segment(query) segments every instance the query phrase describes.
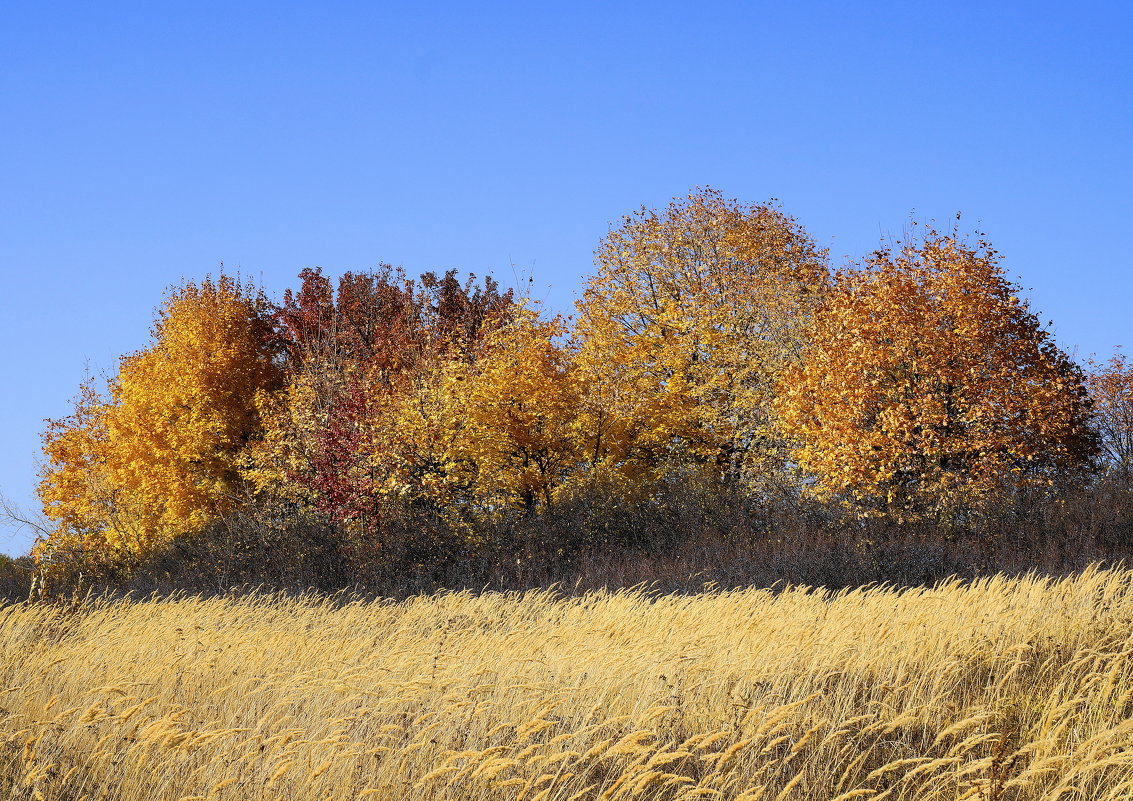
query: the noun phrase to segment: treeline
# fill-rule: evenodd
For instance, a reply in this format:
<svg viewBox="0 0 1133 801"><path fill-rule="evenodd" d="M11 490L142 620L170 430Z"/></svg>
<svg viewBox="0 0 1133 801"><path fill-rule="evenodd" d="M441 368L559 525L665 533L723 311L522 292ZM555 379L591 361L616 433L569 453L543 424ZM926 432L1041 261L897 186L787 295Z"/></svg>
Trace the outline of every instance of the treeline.
<svg viewBox="0 0 1133 801"><path fill-rule="evenodd" d="M553 316L491 280L427 273L415 279L387 266L332 281L319 270L303 270L300 287L275 304L254 286L225 275L172 288L157 310L150 347L124 357L105 389L85 383L69 416L48 423L39 493L51 528L34 548L41 591L87 581L122 582L147 570L224 577L238 564L273 562L312 584L342 585L391 571L438 571L484 559L563 559L584 551L679 549L712 531L733 550L816 538L848 549L883 530L927 530L969 548L1006 518L1099 486L1126 486L1133 461L1133 371L1120 354L1104 364L1077 365L1057 347L1000 266L998 255L984 237L928 229L837 271L799 223L772 204L744 205L709 189L624 218L602 241L574 319Z"/></svg>

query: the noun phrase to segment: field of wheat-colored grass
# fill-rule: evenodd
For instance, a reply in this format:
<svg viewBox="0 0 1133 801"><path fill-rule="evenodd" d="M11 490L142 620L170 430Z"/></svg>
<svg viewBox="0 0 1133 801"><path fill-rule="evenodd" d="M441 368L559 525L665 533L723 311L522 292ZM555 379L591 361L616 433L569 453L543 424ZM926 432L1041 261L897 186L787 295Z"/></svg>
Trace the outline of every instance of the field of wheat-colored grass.
<svg viewBox="0 0 1133 801"><path fill-rule="evenodd" d="M501 799L508 801L619 799L720 799L822 801L861 799L1133 799L1133 572L1091 570L1066 580L994 578L905 591L875 588L839 592L747 590L658 597L640 590L558 597L552 593L445 594L399 602L355 602L269 597L92 603L84 606L18 605L0 609L0 793L13 799L148 801L204 799Z"/></svg>

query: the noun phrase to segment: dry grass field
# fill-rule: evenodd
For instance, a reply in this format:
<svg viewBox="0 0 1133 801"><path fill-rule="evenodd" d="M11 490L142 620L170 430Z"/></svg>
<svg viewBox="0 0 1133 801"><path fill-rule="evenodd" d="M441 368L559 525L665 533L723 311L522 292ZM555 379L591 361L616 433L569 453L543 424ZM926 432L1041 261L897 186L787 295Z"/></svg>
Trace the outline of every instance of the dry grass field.
<svg viewBox="0 0 1133 801"><path fill-rule="evenodd" d="M92 603L84 606L17 605L0 608L0 794L13 799L149 801L204 799L496 799L522 801L621 799L736 799L773 801L1083 799L1133 799L1133 572L1090 570L1066 580L992 578L904 591L870 588L835 593L803 589L734 591L658 597L639 590L558 597L552 593L436 595L395 603L261 597Z"/></svg>

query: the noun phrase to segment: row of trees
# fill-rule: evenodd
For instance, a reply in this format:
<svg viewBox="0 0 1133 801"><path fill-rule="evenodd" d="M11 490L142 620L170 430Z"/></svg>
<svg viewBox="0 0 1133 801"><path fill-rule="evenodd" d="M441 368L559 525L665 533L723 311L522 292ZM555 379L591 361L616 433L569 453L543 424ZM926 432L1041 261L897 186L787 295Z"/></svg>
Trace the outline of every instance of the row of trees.
<svg viewBox="0 0 1133 801"><path fill-rule="evenodd" d="M158 310L149 348L123 358L104 393L84 384L72 415L48 424L40 496L54 530L36 548L41 561L65 560L94 555L127 561L196 533L235 508L254 504L279 520L312 516L335 525L372 551L384 548L388 516L398 509L428 510L457 526L479 519L532 515L589 492L618 503L648 503L659 488L695 479L772 500L809 495L837 502L855 513L903 519L971 516L986 502L1108 464L1127 475L1133 460L1133 372L1121 355L1084 371L1058 349L1000 267L998 255L985 240L930 230L837 272L799 223L771 204L745 205L703 189L666 207L629 215L602 241L574 321L551 316L488 279L459 281L454 272L411 279L389 267L332 282L317 269L300 273L301 286L275 305L254 287L225 276L173 288Z"/></svg>

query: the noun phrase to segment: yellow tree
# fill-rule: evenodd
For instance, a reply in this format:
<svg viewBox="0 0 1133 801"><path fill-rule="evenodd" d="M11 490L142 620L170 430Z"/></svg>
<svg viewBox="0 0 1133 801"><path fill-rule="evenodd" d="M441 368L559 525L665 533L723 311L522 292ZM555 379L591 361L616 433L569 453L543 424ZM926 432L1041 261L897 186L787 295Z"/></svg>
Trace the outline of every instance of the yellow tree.
<svg viewBox="0 0 1133 801"><path fill-rule="evenodd" d="M1094 424L1099 434L1103 455L1110 469L1127 480L1133 475L1133 366L1124 354L1117 351L1105 363L1088 360L1087 385L1093 405Z"/></svg>
<svg viewBox="0 0 1133 801"><path fill-rule="evenodd" d="M471 368L467 361L444 354L436 354L423 364L407 389L394 397L380 428L375 431L374 455L380 458L383 468L382 493L391 500L396 499L413 507L441 511L451 511L468 500L475 482L475 465L469 462L463 445L468 424L467 389Z"/></svg>
<svg viewBox="0 0 1133 801"><path fill-rule="evenodd" d="M244 449L261 429L255 404L256 393L274 388L280 378L272 341L269 303L261 293L225 275L216 280L188 283L172 290L157 311L151 347L123 358L105 404L89 406L92 413L50 426L45 439L46 466L40 492L48 516L59 523L61 532L96 530L111 552L137 555L199 528L234 504L242 493L238 470ZM96 507L70 477L79 472L97 476L100 496Z"/></svg>
<svg viewBox="0 0 1133 801"><path fill-rule="evenodd" d="M769 414L775 376L800 352L802 332L828 280L825 256L796 221L772 205L744 205L703 188L659 211L642 209L609 233L596 252L596 269L578 306L576 370L584 391L577 423L584 457L597 472L621 476L631 485L641 485L676 463L704 465L724 479L755 476L775 462L780 453Z"/></svg>
<svg viewBox="0 0 1133 801"><path fill-rule="evenodd" d="M487 336L465 386L467 423L459 440L459 448L466 461L475 466L477 502L532 511L539 505L551 506L556 492L577 462L573 431L577 405L577 389L568 352L559 341L566 332L566 323L561 318L543 319L533 309L521 309L507 326Z"/></svg>
<svg viewBox="0 0 1133 801"><path fill-rule="evenodd" d="M1089 426L1089 405L1079 369L1055 345L1000 268L997 254L982 237L973 244L929 229L922 241L910 241L897 251L885 247L871 256L864 268L840 272L814 325L801 364L785 371L777 404L781 426L797 443L796 458L800 466L815 477L818 494L845 499L864 511L908 519L924 512L947 513L995 495L1001 489L1048 481L1054 471L1088 463L1095 447Z"/></svg>

